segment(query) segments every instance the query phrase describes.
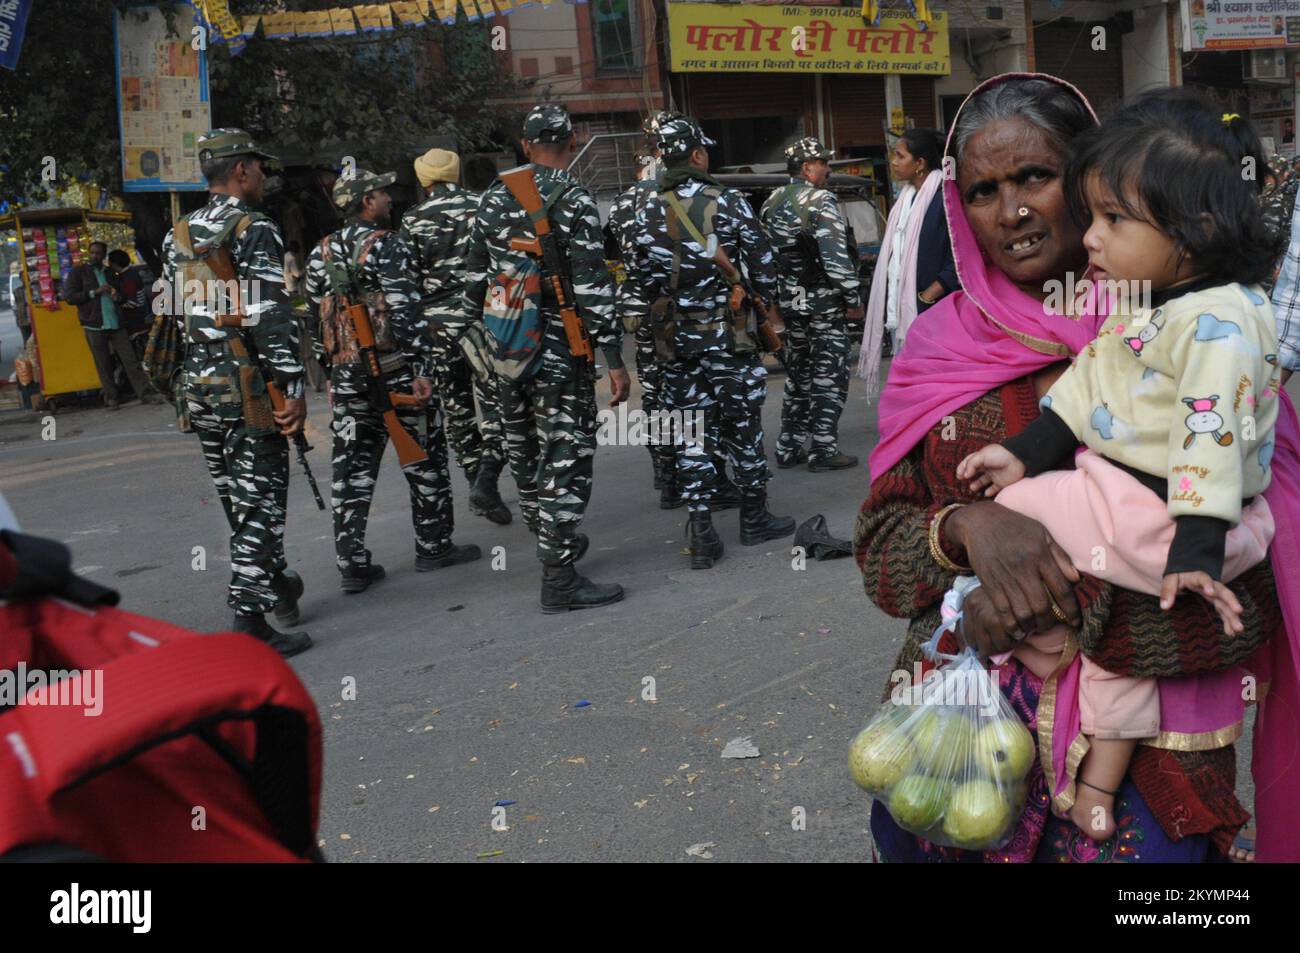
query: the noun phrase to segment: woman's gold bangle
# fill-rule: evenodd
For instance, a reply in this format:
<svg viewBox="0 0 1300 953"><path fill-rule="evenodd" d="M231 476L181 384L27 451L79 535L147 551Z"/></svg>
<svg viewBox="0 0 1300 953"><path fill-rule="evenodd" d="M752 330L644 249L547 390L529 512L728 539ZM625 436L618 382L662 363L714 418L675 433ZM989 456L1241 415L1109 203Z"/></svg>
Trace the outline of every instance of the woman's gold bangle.
<svg viewBox="0 0 1300 953"><path fill-rule="evenodd" d="M940 533L944 519L955 510L966 504L960 503L954 503L946 506L937 512L931 520L929 530L929 547L932 558L944 571L960 574L971 573L971 567L958 564L948 557L942 548L940 541Z"/></svg>

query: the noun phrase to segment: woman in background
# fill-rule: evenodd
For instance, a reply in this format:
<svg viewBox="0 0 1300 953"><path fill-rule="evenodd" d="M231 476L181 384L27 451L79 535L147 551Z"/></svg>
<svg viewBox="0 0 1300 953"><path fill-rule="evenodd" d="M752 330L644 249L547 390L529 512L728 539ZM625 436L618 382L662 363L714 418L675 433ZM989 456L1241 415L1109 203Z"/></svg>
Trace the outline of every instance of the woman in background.
<svg viewBox="0 0 1300 953"><path fill-rule="evenodd" d="M891 335L891 353L900 353L908 330L918 315L958 287L943 202L934 200L941 196L943 143L939 132L929 129L910 129L900 137L891 156L891 173L894 179L905 183L888 219L877 263L866 318L866 329L859 364L859 375L869 382L869 394L875 390L885 330Z"/></svg>

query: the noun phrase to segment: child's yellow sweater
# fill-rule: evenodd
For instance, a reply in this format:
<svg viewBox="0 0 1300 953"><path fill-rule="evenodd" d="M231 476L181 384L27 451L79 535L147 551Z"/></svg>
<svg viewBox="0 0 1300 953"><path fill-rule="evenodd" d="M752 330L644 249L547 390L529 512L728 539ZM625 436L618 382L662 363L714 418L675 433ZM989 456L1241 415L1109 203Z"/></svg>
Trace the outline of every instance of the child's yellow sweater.
<svg viewBox="0 0 1300 953"><path fill-rule="evenodd" d="M1073 446L1061 428L1108 460L1164 481L1170 517L1181 522L1171 552L1171 567L1179 554L1195 563L1168 572L1199 568L1218 574L1205 560L1206 527L1182 526L1183 518L1211 518L1224 524L1210 531L1217 541L1221 571L1223 533L1240 519L1243 502L1268 486L1278 404L1277 332L1270 304L1260 290L1234 283L1189 291L1150 307L1112 315L1043 399L1044 417L1022 437L1007 442L1033 473L1048 468Z"/></svg>

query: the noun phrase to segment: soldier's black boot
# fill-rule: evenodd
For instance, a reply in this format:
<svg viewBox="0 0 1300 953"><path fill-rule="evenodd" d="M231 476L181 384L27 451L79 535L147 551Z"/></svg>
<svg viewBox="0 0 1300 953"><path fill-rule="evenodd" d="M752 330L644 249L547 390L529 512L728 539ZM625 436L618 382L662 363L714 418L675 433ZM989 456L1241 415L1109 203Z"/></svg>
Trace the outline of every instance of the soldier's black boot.
<svg viewBox="0 0 1300 953"><path fill-rule="evenodd" d="M830 456L809 459L808 466L809 471L820 472L850 468L857 465L859 459L855 456L838 451Z"/></svg>
<svg viewBox="0 0 1300 953"><path fill-rule="evenodd" d="M762 489L745 489L740 509L740 540L743 545L756 545L766 541L790 535L795 531L795 520L791 517L778 517L769 512L766 505L766 491Z"/></svg>
<svg viewBox="0 0 1300 953"><path fill-rule="evenodd" d="M498 525L506 525L512 521L512 515L501 498L497 485L502 466L500 461L486 459L481 462L474 479L469 498L469 506L472 513L483 516Z"/></svg>
<svg viewBox="0 0 1300 953"><path fill-rule="evenodd" d="M385 571L383 567L372 562L370 552L366 550L366 563L362 565L351 564L347 569L342 571L342 579L341 588L345 593L352 594L363 592L373 583L385 577Z"/></svg>
<svg viewBox="0 0 1300 953"><path fill-rule="evenodd" d="M711 522L711 513L707 511L690 513L687 529L689 537L691 569L710 569L723 554L725 545Z"/></svg>
<svg viewBox="0 0 1300 953"><path fill-rule="evenodd" d="M416 572L427 572L477 560L481 557L481 549L476 545L471 544L462 546L450 545L440 553L429 556L417 556L415 566Z"/></svg>
<svg viewBox="0 0 1300 953"><path fill-rule="evenodd" d="M287 626L296 625L300 619L299 601L304 591L304 584L299 574L287 569L272 578L271 587L278 600L274 608L274 614L278 623Z"/></svg>
<svg viewBox="0 0 1300 953"><path fill-rule="evenodd" d="M618 584L598 584L578 574L573 565L544 565L541 592L541 606L543 613L550 614L607 605L623 600L624 589Z"/></svg>
<svg viewBox="0 0 1300 953"><path fill-rule="evenodd" d="M264 642L286 659L304 651L311 647L313 643L307 632L280 632L271 627L266 621L262 613L246 614L235 612L232 618L231 631L247 634Z"/></svg>
<svg viewBox="0 0 1300 953"><path fill-rule="evenodd" d="M716 471L718 475L713 494L710 500L711 511L716 511L735 508L742 504L742 494L738 486L728 477L723 469L719 466Z"/></svg>

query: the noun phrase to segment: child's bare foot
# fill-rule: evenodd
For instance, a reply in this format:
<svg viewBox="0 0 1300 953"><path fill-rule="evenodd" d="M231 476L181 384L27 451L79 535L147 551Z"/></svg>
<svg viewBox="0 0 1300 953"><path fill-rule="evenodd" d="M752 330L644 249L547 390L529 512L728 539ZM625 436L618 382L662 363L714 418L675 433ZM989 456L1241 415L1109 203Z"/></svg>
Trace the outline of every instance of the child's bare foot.
<svg viewBox="0 0 1300 953"><path fill-rule="evenodd" d="M1233 844L1228 853L1231 861L1235 863L1253 863L1255 859L1255 850L1256 828L1252 825L1243 829L1236 837Z"/></svg>
<svg viewBox="0 0 1300 953"><path fill-rule="evenodd" d="M1077 780L1075 801L1069 812L1069 817L1082 832L1097 841L1105 841L1114 835L1116 828L1114 816L1114 805L1117 792L1104 790L1089 784L1081 779Z"/></svg>

